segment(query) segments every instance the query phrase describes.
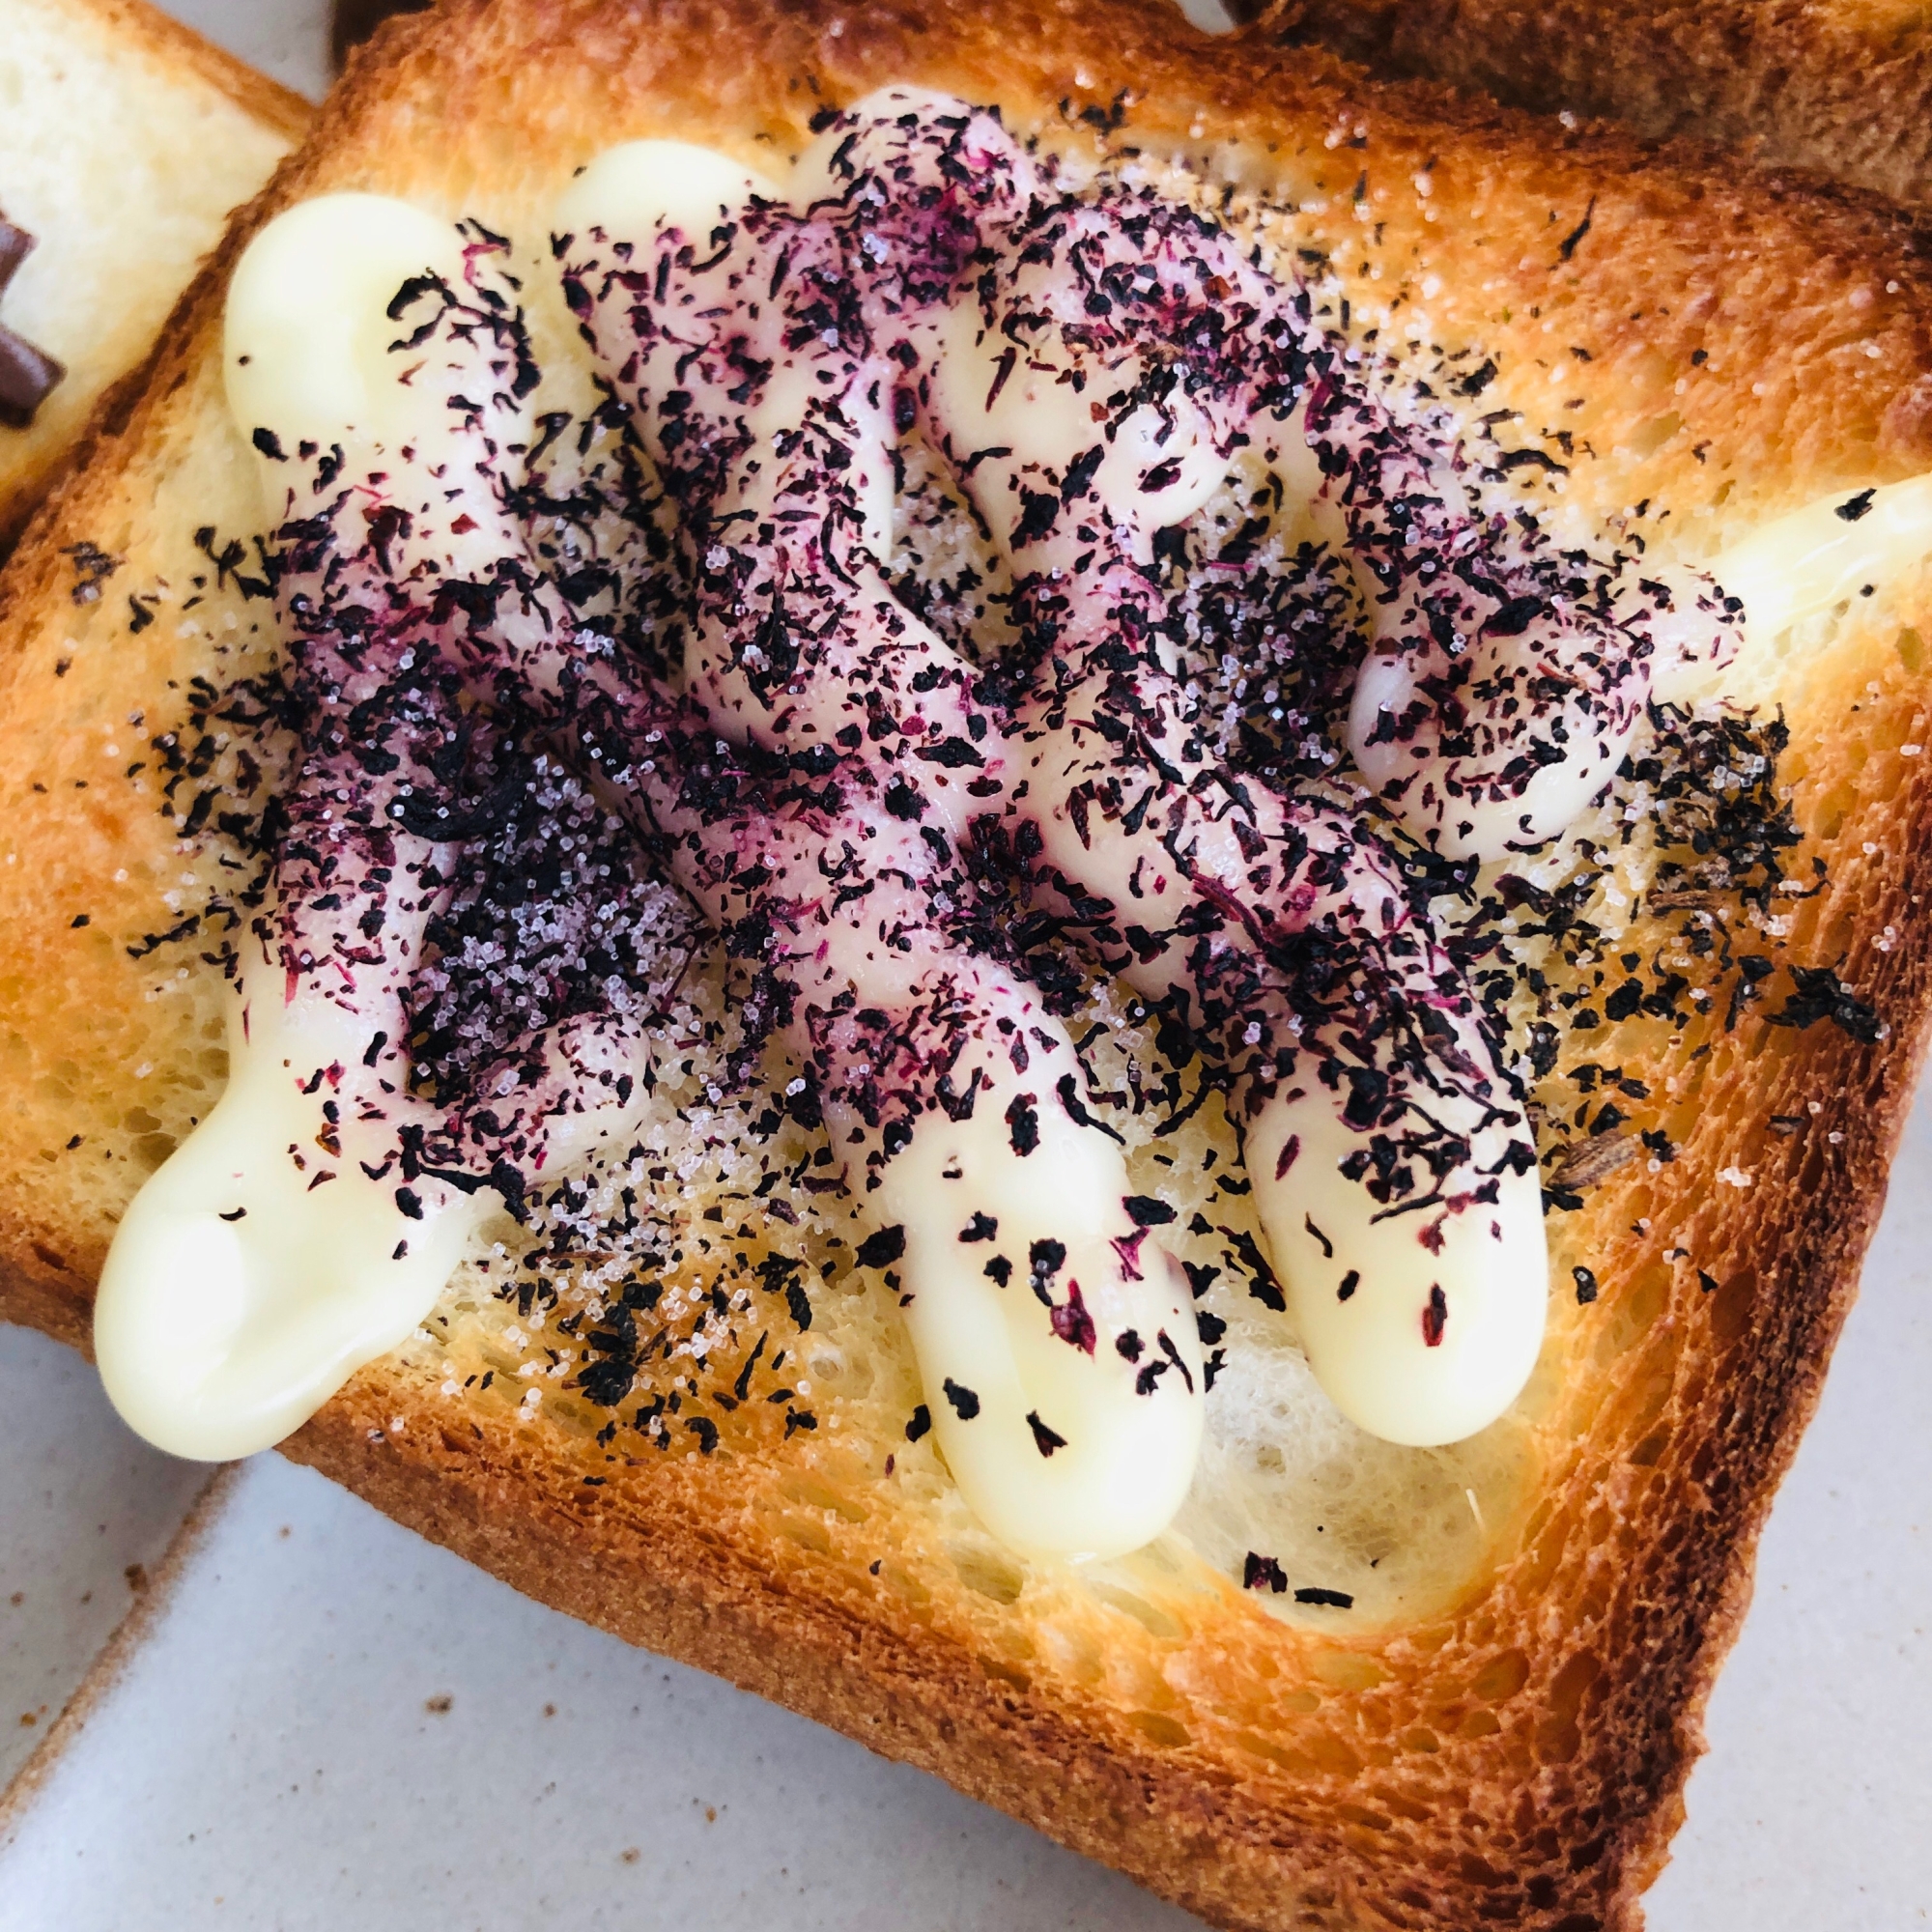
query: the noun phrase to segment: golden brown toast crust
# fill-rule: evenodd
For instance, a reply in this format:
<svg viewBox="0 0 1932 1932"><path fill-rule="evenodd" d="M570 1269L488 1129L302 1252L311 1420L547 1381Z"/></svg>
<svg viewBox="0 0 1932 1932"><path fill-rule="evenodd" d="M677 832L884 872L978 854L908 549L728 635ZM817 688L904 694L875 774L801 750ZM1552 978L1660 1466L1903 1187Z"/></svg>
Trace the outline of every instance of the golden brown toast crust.
<svg viewBox="0 0 1932 1932"><path fill-rule="evenodd" d="M1551 1229L1557 1280L1587 1255L1605 1287L1594 1308L1556 1307L1539 1433L1542 1478L1471 1588L1403 1628L1338 1638L1273 1621L1239 1590L1143 1592L1124 1612L1044 1577L960 1583L878 1464L891 1445L749 1431L717 1459L643 1456L611 1474L586 1437L379 1363L291 1442L288 1450L542 1600L724 1675L925 1767L1225 1926L1632 1928L1676 1822L1710 1679L1743 1614L1756 1532L1812 1406L1872 1228L1932 1006L1932 928L1913 905L1910 857L1932 835L1927 710L1903 639L1932 620L1920 583L1842 644L1809 686L1785 762L1800 823L1833 862L1826 891L1795 907L1794 956L1834 963L1892 1028L1878 1047L1833 1029L1711 1028L1702 1059L1641 1019L1615 1029L1615 1053L1662 1095L1674 1164L1631 1163ZM235 526L248 462L222 415L215 344L225 271L251 227L286 201L333 185L388 189L490 214L519 168L554 181L612 140L653 132L794 146L811 109L907 77L997 102L1021 124L1133 95L1123 138L1187 149L1229 135L1334 205L1326 244L1357 298L1439 276L1429 313L1442 342L1480 342L1502 365L1495 394L1527 397L1553 342L1589 346L1583 428L1602 458L1571 494L1600 512L1645 497L1711 508L1719 536L1824 493L1932 469L1932 268L1906 223L1848 198L1736 181L1697 156L1578 135L1415 88L1377 86L1318 53L1199 38L1151 0L992 12L964 0L867 8L464 0L385 29L190 298L139 404L44 514L0 585L0 732L10 749L0 871L0 1238L7 1312L77 1341L119 1198L140 1176L99 1184L62 1131L164 1051L185 1064L206 1041L187 1022L154 1017L127 947L154 923L174 833L119 781L131 740L102 749L103 729L204 667L205 650L171 621L130 627L120 590L191 565L195 526ZM101 605L77 609L68 547L85 540L130 560ZM192 1093L140 1117L178 1133ZM1593 203L1589 246L1557 248ZM1810 1122L1788 1138L1767 1131L1772 1114Z"/></svg>
<svg viewBox="0 0 1932 1932"><path fill-rule="evenodd" d="M1611 118L1651 138L1685 136L1740 148L1769 164L1804 167L1921 207L1932 201L1932 26L1922 7L1889 0L1837 0L1828 6L1781 0L1291 0L1268 14L1273 29L1316 41L1380 72L1439 79L1536 110Z"/></svg>

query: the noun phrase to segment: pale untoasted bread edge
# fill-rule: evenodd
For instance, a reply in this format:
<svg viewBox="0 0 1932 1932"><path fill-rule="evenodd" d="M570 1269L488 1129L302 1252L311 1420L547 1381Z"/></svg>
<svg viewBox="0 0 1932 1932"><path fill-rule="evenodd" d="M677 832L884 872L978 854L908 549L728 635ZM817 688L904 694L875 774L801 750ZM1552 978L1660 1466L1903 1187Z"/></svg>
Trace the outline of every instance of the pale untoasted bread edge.
<svg viewBox="0 0 1932 1932"><path fill-rule="evenodd" d="M223 94L253 118L296 140L305 132L315 112L311 103L298 93L248 65L147 0L58 0L70 14L98 20L163 63L186 71Z"/></svg>
<svg viewBox="0 0 1932 1932"><path fill-rule="evenodd" d="M299 141L312 121L314 108L303 98L247 65L144 0L52 0L56 10L89 34L99 34L130 56L147 62L163 75L191 82L223 96L251 120L292 144ZM0 490L0 558L4 558L29 523L36 506L84 461L97 436L123 417L130 400L144 384L151 356L145 356L111 383L95 401L84 425L66 446L29 457L30 468Z"/></svg>

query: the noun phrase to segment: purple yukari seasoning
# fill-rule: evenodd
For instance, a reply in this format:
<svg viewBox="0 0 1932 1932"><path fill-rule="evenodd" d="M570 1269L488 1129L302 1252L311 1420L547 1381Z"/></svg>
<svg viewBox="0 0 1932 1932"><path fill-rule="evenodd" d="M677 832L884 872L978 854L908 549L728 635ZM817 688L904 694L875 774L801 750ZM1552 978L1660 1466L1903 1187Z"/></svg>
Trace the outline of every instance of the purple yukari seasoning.
<svg viewBox="0 0 1932 1932"><path fill-rule="evenodd" d="M1193 696L1163 662L1158 533L1204 499L1261 416L1287 441L1307 392L1333 360L1293 298L1250 268L1217 228L1146 191L1106 185L1084 199L1057 190L988 115L900 114L891 97L822 135L824 190L813 211L845 226L874 336L891 344L905 396L1012 564L1021 646L980 688L1009 745L997 838L1037 900L1097 963L1172 1007L1229 1065L1264 1226L1292 1282L1310 1281L1296 1245L1309 1172L1290 1177L1291 1148L1318 1132L1364 1228L1409 1215L1409 1252L1381 1266L1385 1293L1428 1305L1431 1259L1453 1234L1505 1249L1520 1309L1530 1301L1543 1262L1533 1198L1534 1145L1465 982L1416 911L1374 826L1323 798L1285 796L1230 773L1215 755ZM918 274L901 266L915 246L926 249Z"/></svg>
<svg viewBox="0 0 1932 1932"><path fill-rule="evenodd" d="M574 1158L587 1115L628 1108L645 1057L636 1024L608 1009L574 1016L544 1033L502 1040L496 1061L479 1068L462 1106L433 1105L412 1094L409 996L427 924L452 893L458 848L496 829L524 770L500 724L464 704L453 641L470 622L464 600L450 597L450 563L476 524L469 504L432 490L429 501L445 504L442 526L412 491L409 456L398 452L392 470L358 473L337 451L302 446L272 466L286 492L275 567L276 605L289 664L288 718L299 746L298 762L281 801L272 900L254 924L264 956L279 966L290 1000L300 987L356 1016L369 1039L358 1063L326 1070L351 1142L382 1145L381 1157L363 1162L372 1179L392 1173L398 1205L412 1218L450 1194L492 1184L512 1207L564 1148Z"/></svg>
<svg viewBox="0 0 1932 1932"><path fill-rule="evenodd" d="M751 977L743 1018L751 1048L777 1035L805 1066L808 1095L862 1212L908 1228L888 1255L868 1239L859 1250L898 1292L929 1384L958 1366L976 1401L940 1418L954 1474L980 1517L1010 1542L1073 1551L1132 1548L1154 1532L1183 1493L1199 1434L1194 1359L1170 1389L1092 1345L1067 1350L1064 1334L1170 1325L1193 1341L1179 1267L1126 1264L1129 1186L1118 1146L1085 1116L1082 1070L1064 1027L1001 952L950 827L965 823L987 730L977 715L927 703L944 651L898 615L860 535L866 460L890 472L879 419L866 420L867 355L825 322L829 282L809 254L818 231L776 216L723 256L770 303L771 340L748 340L673 231L649 277L655 294L686 327L668 471L681 507L680 535L697 586L685 696L665 687L577 619L533 560L513 468L514 382L452 437L436 475L478 568L443 578L436 663L497 720L529 719L599 775ZM471 252L472 290L423 277L394 306L412 351L516 369L523 336L477 279L482 249ZM1049 1241L1068 1259L1047 1314L930 1229L935 1193L944 1186L1020 1244ZM763 675L782 654L839 668L814 718L792 668ZM1018 1485L1005 1469L1021 1448L1037 1463L1038 1429L1050 1429L1061 1448L1050 1473ZM914 781L933 795L963 771L958 810L898 807ZM731 410L767 405L758 438L735 437ZM383 526L399 557L422 532Z"/></svg>
<svg viewBox="0 0 1932 1932"><path fill-rule="evenodd" d="M1114 176L1074 189L982 109L899 88L829 120L786 196L709 151L651 142L600 158L564 195L552 252L617 434L621 521L651 522L646 460L676 518L647 572L665 624L642 649L619 618L593 617L541 542L534 363L504 241L469 225L462 271L413 277L390 303L398 384L417 384L425 438L370 462L255 437L285 495L275 569L300 762L276 829L275 906L259 930L289 989L352 1008L371 1042L362 1064L320 1068L406 1216L492 1186L511 1205L621 1122L651 1065L636 1002L563 1001L523 1034L469 1031L434 1103L407 1044L441 992L412 982L454 901L460 849L496 835L541 768L569 764L720 939L738 991L739 1079L789 1055L784 1111L827 1136L826 1180L870 1231L852 1250L903 1306L942 1447L973 1509L1012 1544L1086 1554L1135 1548L1179 1507L1198 1442L1202 1324L1163 1232L1174 1208L1134 1187L1064 1018L1082 973L1125 980L1225 1094L1268 1247L1223 1228L1263 1303L1293 1308L1314 1370L1348 1415L1397 1441L1455 1440L1507 1406L1536 1355L1547 1290L1533 1136L1486 1013L1406 875L1393 819L1444 865L1548 838L1601 791L1623 755L1662 658L1722 654L1730 613L1691 580L1644 577L1474 509L1456 444L1397 410L1318 322L1307 291L1181 202ZM1264 778L1231 761L1201 690L1178 671L1171 619L1178 533L1241 462L1297 497L1367 603L1367 658L1351 665L1354 776ZM1010 582L1006 648L955 649L885 575L912 444L955 486Z"/></svg>

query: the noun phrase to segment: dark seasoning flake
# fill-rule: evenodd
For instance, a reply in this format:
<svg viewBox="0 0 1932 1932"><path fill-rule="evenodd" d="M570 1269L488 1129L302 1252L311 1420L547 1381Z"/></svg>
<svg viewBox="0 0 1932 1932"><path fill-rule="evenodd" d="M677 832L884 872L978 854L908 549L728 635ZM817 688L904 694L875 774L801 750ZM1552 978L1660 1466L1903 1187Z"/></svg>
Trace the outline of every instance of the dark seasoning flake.
<svg viewBox="0 0 1932 1932"><path fill-rule="evenodd" d="M838 1289L895 1288L894 1229L857 1244L813 1109L792 1068L745 1040L715 947L630 833L535 734L450 763L447 794L422 810L461 815L467 836L417 979L411 1041L422 1094L459 1097L506 1045L560 1017L624 1002L653 1012L668 1083L651 1130L581 1176L526 1187L464 1294L494 1296L480 1368L443 1390L528 1407L536 1391L586 1417L611 1462L818 1435L800 1353L820 1297ZM1788 737L1781 720L1653 706L1603 806L1555 844L1488 870L1447 862L1387 824L1415 901L1430 908L1516 1051L1536 1122L1548 1210L1562 1215L1630 1162L1673 1159L1657 1096L1604 1054L1612 1026L1644 1017L1689 1041L1744 1025L1835 1025L1872 1038L1877 1017L1831 967L1783 957L1780 910L1821 883L1821 861L1791 870L1799 839L1776 768ZM1161 541L1167 644L1227 765L1259 781L1315 788L1359 810L1339 729L1366 638L1360 588L1346 562L1309 535L1277 476L1240 465L1213 504ZM242 631L185 689L128 769L220 882L127 949L158 969L188 957L232 972L234 930L261 907L288 746L288 690L259 660L274 563L259 545L208 528L192 583L129 588L130 631L173 609L239 611ZM1230 1317L1239 1302L1284 1307L1234 1173L1179 1176L1175 1153L1227 1083L1168 1014L1094 984L1052 933L1017 937L1056 1009L1089 1014L1090 1115L1139 1147L1150 1191L1129 1202L1137 1227L1173 1243L1193 1289L1208 1390L1226 1371ZM566 602L657 671L679 656L684 605L668 521L617 405L541 413L526 504ZM1512 411L1479 412L1501 373L1493 355L1380 340L1351 310L1319 251L1301 254L1322 325L1354 342L1361 373L1412 417L1462 428L1484 469L1467 480L1485 506L1533 528L1537 495L1591 453L1565 431L1529 439ZM905 603L982 664L1012 639L1011 589L931 455L911 436L903 447L894 583ZM1252 1549L1232 1559L1245 1588L1332 1615L1355 1597ZM121 560L87 543L71 551L75 603L100 601ZM1615 901L1618 862L1638 844L1653 852L1640 905ZM929 1456L930 1407L906 1407L895 1463ZM1150 1375L1179 1365L1165 1336L1147 1343ZM951 1381L936 1397L969 1416L978 1395ZM958 1238L996 1245L997 1225L978 1215ZM1597 1299L1598 1277L1577 1265L1577 1301ZM1032 1417L1042 1458L1065 1443ZM1099 132L1131 163L1115 116ZM1563 244L1588 246L1589 212ZM1016 1148L1037 1126L1009 1116ZM1620 537L1640 554L1641 516Z"/></svg>

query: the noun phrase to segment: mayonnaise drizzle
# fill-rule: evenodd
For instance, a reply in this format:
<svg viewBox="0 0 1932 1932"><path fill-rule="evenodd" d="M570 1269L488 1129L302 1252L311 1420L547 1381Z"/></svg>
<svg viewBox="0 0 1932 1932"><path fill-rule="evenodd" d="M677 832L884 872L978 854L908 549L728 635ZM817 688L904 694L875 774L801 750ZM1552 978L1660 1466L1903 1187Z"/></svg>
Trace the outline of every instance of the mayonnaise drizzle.
<svg viewBox="0 0 1932 1932"><path fill-rule="evenodd" d="M1156 384L1152 356L1193 333L1186 303L1198 278L1227 264L1211 238L1180 222L1163 231L1148 202L1109 209L1057 197L1001 128L966 107L889 88L847 110L799 163L814 201L860 225L862 254L895 248L923 193L980 215L952 306L933 312L907 301L896 279L872 296L874 330L918 379L919 412L1020 583L1016 610L1049 609L1060 633L1038 696L1022 699L1015 719L1027 783L1007 808L1041 841L1037 875L1051 901L1073 890L1113 910L1111 939L1083 915L1096 959L1155 1000L1184 995L1194 1024L1244 1069L1236 1093L1257 1206L1319 1378L1351 1419L1393 1441L1455 1441L1494 1420L1521 1389L1543 1335L1547 1264L1532 1143L1450 963L1417 921L1375 836L1323 806L1233 781L1206 765L1185 699L1134 620L1151 618L1147 573L1157 529L1197 507L1222 479L1233 441L1266 431L1224 397L1204 408L1181 383ZM1431 1021L1411 1038L1345 1062L1324 1033L1360 1033L1359 1018L1289 1013L1293 994L1265 953L1312 927L1331 959ZM1320 498L1325 480L1303 443L1299 408L1282 424L1283 480ZM1376 1143L1396 1150L1408 1192L1374 1192L1358 1172ZM1265 943L1220 916L1232 904L1269 932ZM940 169L928 128L960 130ZM1365 1113L1356 1073L1387 1094ZM1156 318L1136 345L1136 311Z"/></svg>
<svg viewBox="0 0 1932 1932"><path fill-rule="evenodd" d="M841 819L826 836L855 840L875 882L850 917L823 910L801 923L786 975L806 1005L792 1031L816 1072L830 1138L868 1179L867 1214L904 1240L895 1269L935 1430L960 1490L985 1525L1016 1548L1065 1554L1118 1555L1159 1532L1186 1493L1200 1436L1201 1350L1179 1272L1123 1210L1132 1191L1119 1149L1072 1112L1083 1076L1063 1024L1031 1001L1004 968L966 953L949 937L947 905L973 891L939 856L965 828L1003 760L960 661L895 601L877 568L890 533L892 372L850 347L830 316L841 269L819 233L777 209L747 224L751 196L778 205L776 189L661 143L642 143L608 154L572 186L557 213L572 304L675 494L700 585L685 677L722 731L805 756L840 744ZM742 918L728 874L696 860L705 835L670 810L667 821L696 892L724 927ZM890 1059L889 1091L924 1095L895 1134L867 1116L879 1058ZM777 667L762 640L810 640L796 666ZM876 1019L864 1027L834 1018L853 995ZM777 900L812 898L810 883L779 886ZM798 879L798 863L763 858L762 869Z"/></svg>
<svg viewBox="0 0 1932 1932"><path fill-rule="evenodd" d="M992 1531L1021 1549L1105 1556L1144 1544L1179 1506L1199 1445L1199 1352L1186 1291L1155 1242L1122 1217L1128 1183L1118 1152L1066 1107L1034 1103L1081 1073L1064 1031L985 962L948 961L939 927L913 958L820 918L812 981L904 1013L944 986L962 1011L979 1105L961 1114L928 1105L882 1158L873 1123L838 1097L838 1060L877 1046L832 1031L827 1123L868 1179L867 1217L904 1230L898 1282L941 1444L968 1500ZM420 1322L495 1193L428 1186L403 1209L385 1165L406 1086L396 1049L369 1046L396 1000L395 963L362 994L280 980L280 960L252 952L231 1004L231 1081L218 1107L135 1201L108 1259L97 1314L97 1346L109 1391L134 1427L178 1454L233 1457L276 1439ZM1443 1122L1471 1138L1470 1172L1501 1179L1438 1217L1419 1321L1416 1223L1385 1214L1343 1169L1362 1144L1333 1096L1305 1082L1266 1095L1245 1126L1264 1229L1323 1386L1354 1420L1396 1442L1452 1441L1493 1419L1520 1388L1539 1351L1547 1291L1536 1186L1504 1158L1514 1118L1446 1098ZM230 286L227 367L235 421L257 441L276 516L304 509L279 460L301 445L341 450L347 477L395 475L423 494L415 564L487 577L510 544L491 466L475 458L476 424L398 369L390 301L413 276L466 274L462 239L430 215L385 197L339 194L298 206L257 237ZM765 343L770 371L733 412L702 361L733 327L753 346L787 323L776 276L760 307L742 287L748 233L807 236L805 210L845 193L847 139L974 111L947 98L897 88L859 104L807 154L787 190L720 153L677 142L639 142L603 155L562 197L556 227L580 238L573 264L617 240L686 277L711 257L713 307L690 302L667 333L626 344L602 313L589 333L668 462L653 411L670 388L732 423L742 441L689 518L772 520L810 486L778 456L820 412L833 360ZM733 609L720 603L693 633L689 684L726 735L784 747L836 735L855 676L922 677L921 731L975 730L988 773L1030 771L1036 816L1065 875L1125 902L1143 892L1133 851L1069 834L1071 765L975 725L968 668L891 603L877 571L892 528L891 371L871 384L843 377L853 462L834 493L823 557L856 591L817 680L799 679L781 710L747 665ZM967 484L997 541L1009 542L1036 489L1094 449L1084 482L1126 557L1145 565L1156 529L1194 513L1224 478L1229 424L1180 392L1120 416L1099 447L1080 357L1042 338L1018 371L963 299L904 321L929 377L920 407L941 440L1002 452ZM1744 605L1752 645L1917 563L1932 545L1932 476L1808 506L1726 551L1710 573ZM1621 697L1588 758L1548 768L1487 819L1464 815L1444 849L1485 850L1559 832L1597 789L1629 737ZM727 843L678 816L673 787L641 783L639 812L687 843L678 874L717 918L739 910ZM906 825L855 805L847 829L907 883L902 930L920 926L928 862ZM1369 777L1378 777L1374 724L1411 703L1412 662L1397 653L1364 668L1351 737ZM559 704L553 617L501 626L502 666ZM636 1106L610 1096L556 1123L547 1146L553 1172L628 1126ZM1690 634L1691 592L1674 600L1693 668L1658 687L1666 695L1718 675L1729 647ZM1060 527L1012 561L1077 573L1094 540ZM1191 862L1238 882L1253 853L1209 828ZM1050 311L1060 292L1046 261L1017 270L1006 297ZM958 838L980 807L941 780L932 822ZM1329 490L1291 427L1281 467L1316 500ZM797 829L770 834L769 867L804 880L811 847L781 855ZM630 1095L610 1044L572 1065ZM1134 391L1147 367L1117 354L1104 369L1109 391ZM431 478L479 515L433 514ZM1017 1029L1037 1037L1030 1066L999 1045ZM321 1108L346 1080L365 1117ZM1164 994L1173 976L1126 964L1128 976ZM1035 1122L1025 1150L1009 1124L1018 1106ZM316 1185L313 1149L330 1154L329 1185Z"/></svg>
<svg viewBox="0 0 1932 1932"><path fill-rule="evenodd" d="M399 1153L400 1133L448 1124L410 1094L404 991L431 907L433 842L384 826L355 827L338 775L306 818L299 862L281 857L275 897L243 943L242 972L229 997L229 1084L215 1108L144 1187L115 1235L97 1300L94 1340L107 1392L130 1425L167 1451L220 1461L268 1447L306 1420L358 1368L392 1350L425 1319L480 1219L502 1203L496 1188L415 1173ZM356 531L340 557L352 572L372 570L360 510L405 509L419 560L447 575L493 562L443 482L466 435L433 371L416 385L386 310L402 285L427 273L461 279L464 250L456 230L401 202L357 193L301 203L261 232L230 281L223 352L235 424L258 448L270 523L346 500ZM636 1123L641 1101L642 1041L594 1020L532 1044L490 1085L491 1132L517 1132L519 1152L557 1174ZM280 591L286 640L290 595L305 594L318 625L310 674L338 680L328 702L352 703L386 672L380 648L331 664L326 615L334 587L285 568ZM291 482L302 447L330 479L318 502ZM411 558L396 557L371 593L409 578ZM533 1089L522 1070L534 1062L548 1069ZM489 1147L467 1150L488 1171Z"/></svg>
<svg viewBox="0 0 1932 1932"><path fill-rule="evenodd" d="M1932 473L1859 492L1837 492L1778 518L1729 546L1704 567L1726 593L1742 602L1747 644L1734 663L1690 664L1658 679L1658 695L1679 701L1720 696L1754 698L1757 686L1774 670L1773 644L1781 632L1889 584L1932 556Z"/></svg>

